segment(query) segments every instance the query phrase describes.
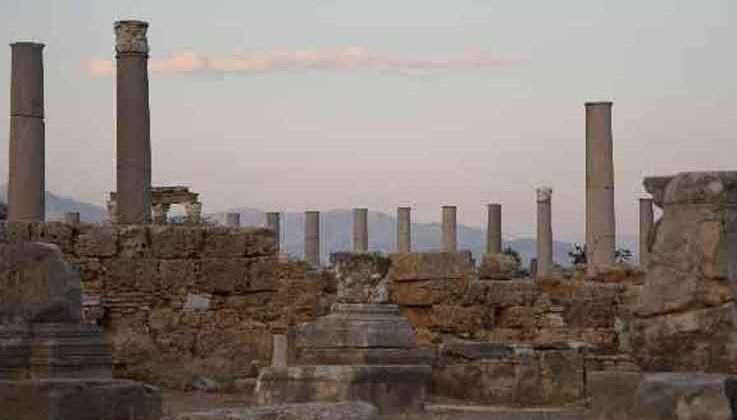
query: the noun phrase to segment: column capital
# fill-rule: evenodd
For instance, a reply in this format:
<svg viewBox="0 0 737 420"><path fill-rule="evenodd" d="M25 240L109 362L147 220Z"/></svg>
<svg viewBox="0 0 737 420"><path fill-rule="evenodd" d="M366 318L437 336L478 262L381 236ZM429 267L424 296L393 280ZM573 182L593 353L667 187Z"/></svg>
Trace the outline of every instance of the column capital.
<svg viewBox="0 0 737 420"><path fill-rule="evenodd" d="M551 200L552 192L553 192L552 188L548 187L541 187L536 189L537 199L537 201L549 201Z"/></svg>
<svg viewBox="0 0 737 420"><path fill-rule="evenodd" d="M148 23L143 21L133 20L123 20L115 22L114 28L116 39L116 44L115 48L118 55L148 55L149 49L146 33L147 33Z"/></svg>

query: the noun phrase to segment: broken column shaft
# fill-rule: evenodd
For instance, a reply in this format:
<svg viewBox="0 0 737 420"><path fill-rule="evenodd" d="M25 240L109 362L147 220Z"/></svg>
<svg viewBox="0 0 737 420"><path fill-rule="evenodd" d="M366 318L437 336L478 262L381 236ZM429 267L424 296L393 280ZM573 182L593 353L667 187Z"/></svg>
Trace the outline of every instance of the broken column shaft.
<svg viewBox="0 0 737 420"><path fill-rule="evenodd" d="M240 213L233 212L231 213L226 213L226 226L231 227L240 227L241 223L240 217Z"/></svg>
<svg viewBox="0 0 737 420"><path fill-rule="evenodd" d="M11 76L8 195L8 221L45 221L45 143L44 98L43 44L28 42L11 43Z"/></svg>
<svg viewBox="0 0 737 420"><path fill-rule="evenodd" d="M487 236L486 252L488 255L502 253L502 233L501 222L502 224L501 204L488 204L488 211Z"/></svg>
<svg viewBox="0 0 737 420"><path fill-rule="evenodd" d="M458 252L457 237L457 220L456 218L457 210L455 206L442 206L442 248L444 252Z"/></svg>
<svg viewBox="0 0 737 420"><path fill-rule="evenodd" d="M353 211L353 251L359 253L368 251L368 210L365 208L355 208Z"/></svg>
<svg viewBox="0 0 737 420"><path fill-rule="evenodd" d="M320 215L319 211L305 211L305 229L304 234L305 240L304 249L305 255L304 257L306 262L314 266L320 266Z"/></svg>
<svg viewBox="0 0 737 420"><path fill-rule="evenodd" d="M585 103L586 113L586 237L587 271L588 275L595 275L598 269L614 265L615 248L614 172L613 159L612 116L612 102L607 102Z"/></svg>
<svg viewBox="0 0 737 420"><path fill-rule="evenodd" d="M553 266L553 242L551 204L552 188L537 188L537 278L544 278L550 276Z"/></svg>
<svg viewBox="0 0 737 420"><path fill-rule="evenodd" d="M148 54L149 50L146 35L148 23L128 20L115 22L116 48L116 66L117 153L117 201L118 223L125 224L140 224L149 222L151 215L151 158L148 71Z"/></svg>
<svg viewBox="0 0 737 420"><path fill-rule="evenodd" d="M650 254L649 250L650 234L654 222L653 205L653 199L649 198L641 198L639 201L639 258L640 266L646 268L649 262Z"/></svg>
<svg viewBox="0 0 737 420"><path fill-rule="evenodd" d="M411 252L411 207L397 207L397 252L404 253Z"/></svg>
<svg viewBox="0 0 737 420"><path fill-rule="evenodd" d="M280 212L267 212L266 215L266 227L274 232L275 248L278 253L280 250L280 240L281 236L280 229Z"/></svg>

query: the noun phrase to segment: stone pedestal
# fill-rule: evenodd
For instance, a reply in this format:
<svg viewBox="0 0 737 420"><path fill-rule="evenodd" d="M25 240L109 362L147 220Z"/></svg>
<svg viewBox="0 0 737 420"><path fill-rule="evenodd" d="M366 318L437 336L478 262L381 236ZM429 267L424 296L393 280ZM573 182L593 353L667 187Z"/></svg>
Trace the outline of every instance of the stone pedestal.
<svg viewBox="0 0 737 420"><path fill-rule="evenodd" d="M43 221L45 217L45 149L44 98L43 44L27 42L12 43L11 74L10 122L8 191L8 221Z"/></svg>
<svg viewBox="0 0 737 420"><path fill-rule="evenodd" d="M141 224L150 222L151 210L151 161L148 71L147 66L149 49L146 34L148 26L146 22L125 20L115 23L116 47L116 92L117 129L116 134L117 172L117 222L123 224Z"/></svg>
<svg viewBox="0 0 737 420"><path fill-rule="evenodd" d="M537 189L537 255L536 278L546 278L551 274L553 267L553 241L552 224L551 203L552 189L546 187Z"/></svg>
<svg viewBox="0 0 737 420"><path fill-rule="evenodd" d="M488 204L488 211L487 234L486 254L491 255L502 253L502 209L501 204Z"/></svg>
<svg viewBox="0 0 737 420"><path fill-rule="evenodd" d="M458 252L457 235L457 218L456 220L457 208L454 206L442 206L442 250L445 252Z"/></svg>
<svg viewBox="0 0 737 420"><path fill-rule="evenodd" d="M398 207L397 212L397 252L404 253L411 252L411 207Z"/></svg>
<svg viewBox="0 0 737 420"><path fill-rule="evenodd" d="M354 252L368 252L368 209L364 208L353 209L353 248Z"/></svg>
<svg viewBox="0 0 737 420"><path fill-rule="evenodd" d="M586 112L586 235L587 273L594 276L600 268L606 268L614 265L615 239L614 176L611 102L594 102L585 104Z"/></svg>
<svg viewBox="0 0 737 420"><path fill-rule="evenodd" d="M389 260L379 255L363 253L354 254L341 253L332 255L333 269L338 280L338 302L332 306L330 314L300 326L295 333L295 365L288 367L268 367L260 371L257 387L259 404L279 404L293 402L316 402L361 400L375 404L381 413L416 411L422 409L431 376L432 351L417 349L412 324L400 314L399 306L385 303L388 297L385 291Z"/></svg>
<svg viewBox="0 0 737 420"><path fill-rule="evenodd" d="M304 246L305 254L304 258L306 262L314 266L320 266L320 213L317 211L305 211L305 227L304 236L305 242Z"/></svg>

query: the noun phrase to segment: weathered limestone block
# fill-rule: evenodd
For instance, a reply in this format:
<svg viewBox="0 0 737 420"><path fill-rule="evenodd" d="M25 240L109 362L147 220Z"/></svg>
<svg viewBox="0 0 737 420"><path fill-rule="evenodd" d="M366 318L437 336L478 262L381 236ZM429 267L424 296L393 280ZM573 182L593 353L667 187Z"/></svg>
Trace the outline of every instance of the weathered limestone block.
<svg viewBox="0 0 737 420"><path fill-rule="evenodd" d="M666 373L644 374L633 372L592 372L589 383L592 400L591 420L694 420L730 420L734 418L734 408L737 403L737 379L731 376L697 373Z"/></svg>
<svg viewBox="0 0 737 420"><path fill-rule="evenodd" d="M647 277L633 308L635 318L630 324L630 339L639 363L647 370L695 370L711 372L737 372L737 312L734 304L737 282L737 172L695 172L679 174L673 177L646 178L645 187L653 196L656 204L663 208L663 215L656 225Z"/></svg>
<svg viewBox="0 0 737 420"><path fill-rule="evenodd" d="M433 253L400 253L391 255L391 267L389 275L393 282L415 281L426 280L438 280L459 279L468 277L473 270L472 266L468 260L458 253L452 252L437 252Z"/></svg>
<svg viewBox="0 0 737 420"><path fill-rule="evenodd" d="M48 222L46 223L33 223L29 224L31 229L31 240L52 243L60 247L60 248L64 254L74 253L75 234L74 227L64 223L58 222Z"/></svg>
<svg viewBox="0 0 737 420"><path fill-rule="evenodd" d="M203 245L203 229L199 227L168 225L153 225L149 227L153 255L158 258L165 259L190 258L198 256Z"/></svg>
<svg viewBox="0 0 737 420"><path fill-rule="evenodd" d="M565 345L554 348L544 348L536 349L531 347L498 343L484 343L459 340L441 345L440 357L433 370L432 393L482 404L495 404L529 406L554 406L578 404L583 403L585 396L584 371L584 353L578 348Z"/></svg>
<svg viewBox="0 0 737 420"><path fill-rule="evenodd" d="M259 405L268 405L286 403L311 402L366 401L375 405L381 413L415 412L423 408L431 371L430 366L395 365L373 366L305 366L281 368L265 368L260 371L257 388Z"/></svg>
<svg viewBox="0 0 737 420"><path fill-rule="evenodd" d="M385 303L388 298L388 293L385 279L392 261L378 253L352 253L340 252L331 255L331 266L338 283L337 300L341 303Z"/></svg>
<svg viewBox="0 0 737 420"><path fill-rule="evenodd" d="M151 258L153 254L151 247L148 227L145 225L121 225L118 229L117 233L118 241L118 251L117 255L121 258Z"/></svg>
<svg viewBox="0 0 737 420"><path fill-rule="evenodd" d="M480 267L479 268L479 279L506 280L512 279L519 276L520 263L515 258L510 255L502 254L486 254L483 259Z"/></svg>
<svg viewBox="0 0 737 420"><path fill-rule="evenodd" d="M467 288L470 280L466 278L458 278L456 279L394 282L390 287L390 291L391 301L400 305L407 306L427 306L445 303L450 303L455 299L461 297Z"/></svg>
<svg viewBox="0 0 737 420"><path fill-rule="evenodd" d="M158 389L130 381L102 379L96 380L44 379L46 380L8 381L0 380L0 420L121 420L158 420L161 415L161 399Z"/></svg>
<svg viewBox="0 0 737 420"><path fill-rule="evenodd" d="M108 226L94 226L90 225L83 230L77 238L75 254L80 257L111 257L115 255L117 251L117 231L114 227Z"/></svg>
<svg viewBox="0 0 737 420"><path fill-rule="evenodd" d="M275 255L277 254L276 245L273 234L270 230L261 228L249 228L247 229L224 227L217 226L204 229L204 242L202 252L203 256L208 257L253 257Z"/></svg>
<svg viewBox="0 0 737 420"><path fill-rule="evenodd" d="M81 289L79 279L63 260L60 249L54 245L43 243L18 242L9 244L0 244L0 323L65 322L79 322L81 315Z"/></svg>
<svg viewBox="0 0 737 420"><path fill-rule="evenodd" d="M367 402L358 401L354 402L285 404L269 407L233 408L223 409L181 414L169 420L373 420L377 414L377 408Z"/></svg>

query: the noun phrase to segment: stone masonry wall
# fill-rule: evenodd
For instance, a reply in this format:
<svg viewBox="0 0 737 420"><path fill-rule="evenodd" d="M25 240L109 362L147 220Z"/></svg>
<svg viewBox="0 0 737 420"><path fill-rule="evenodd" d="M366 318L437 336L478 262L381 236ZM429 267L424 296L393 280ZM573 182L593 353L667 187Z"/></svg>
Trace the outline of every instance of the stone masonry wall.
<svg viewBox="0 0 737 420"><path fill-rule="evenodd" d="M302 263L280 260L277 255L271 231L264 229L163 225L117 227L85 225L72 226L59 223L13 224L4 226L4 234L11 240L30 240L50 242L60 246L66 258L81 273L86 321L103 325L113 349L116 375L143 380L167 387L187 389L198 376L214 379L221 386L232 384L238 379L256 377L259 367L270 364L272 333L285 331L289 325L308 320L327 312L335 293L335 283L329 275L310 269Z"/></svg>
<svg viewBox="0 0 737 420"><path fill-rule="evenodd" d="M241 379L256 377L259 368L270 363L272 334L325 314L336 297L338 270L312 270L305 264L278 258L270 230L262 229L167 225L135 226L72 226L59 223L31 224L6 224L3 231L10 239L49 241L60 246L69 262L81 272L87 321L103 325L113 349L117 375L142 380L166 387L187 389L198 376L210 378L225 388ZM633 291L628 285L562 280L479 280L476 272L463 255L444 253L391 254L389 268L380 275L386 276L391 301L398 303L415 327L419 344L436 351L438 363L458 363L458 358L445 356L448 345L457 347L459 342L503 343L523 346L525 352L569 348L571 343L585 345L590 363L617 369L618 353L627 348L626 335L618 333L618 326L627 315L626 304ZM468 360L488 365L489 359L482 354Z"/></svg>

